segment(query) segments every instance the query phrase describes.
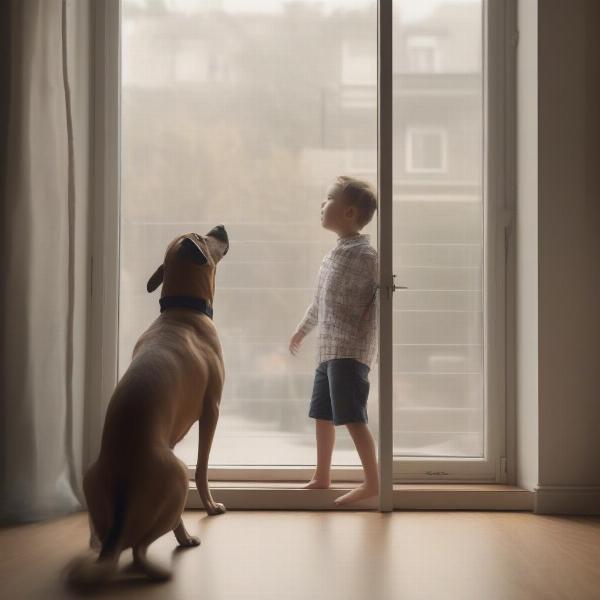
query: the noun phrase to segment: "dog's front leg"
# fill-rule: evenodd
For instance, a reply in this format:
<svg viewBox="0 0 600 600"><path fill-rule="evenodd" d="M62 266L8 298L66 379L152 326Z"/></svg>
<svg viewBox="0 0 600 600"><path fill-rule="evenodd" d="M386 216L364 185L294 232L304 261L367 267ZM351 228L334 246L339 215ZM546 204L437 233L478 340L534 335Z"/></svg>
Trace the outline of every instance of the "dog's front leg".
<svg viewBox="0 0 600 600"><path fill-rule="evenodd" d="M210 451L218 419L219 411L218 407L211 406L209 402L205 408L199 423L199 432L198 455L195 477L196 484L199 495L208 515L215 515L224 513L226 510L223 504L215 502L211 494L208 482L208 466Z"/></svg>
<svg viewBox="0 0 600 600"><path fill-rule="evenodd" d="M201 543L199 537L190 535L185 528L185 526L182 519L180 518L177 525L173 530L173 531L180 546L187 547L197 546Z"/></svg>

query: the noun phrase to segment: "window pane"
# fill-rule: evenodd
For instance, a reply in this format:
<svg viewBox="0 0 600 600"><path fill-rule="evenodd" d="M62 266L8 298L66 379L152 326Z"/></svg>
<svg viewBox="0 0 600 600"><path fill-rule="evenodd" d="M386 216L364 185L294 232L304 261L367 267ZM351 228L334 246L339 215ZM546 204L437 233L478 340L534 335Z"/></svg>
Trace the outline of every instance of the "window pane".
<svg viewBox="0 0 600 600"><path fill-rule="evenodd" d="M410 288L394 295L394 451L396 455L439 456L482 456L484 433L483 359L483 302L482 89L481 1L405 0L395 3L394 44L394 269L398 282Z"/></svg>
<svg viewBox="0 0 600 600"><path fill-rule="evenodd" d="M147 295L145 281L162 260L166 244L178 234L193 231L204 233L217 223L226 224L232 248L218 268L214 318L223 346L227 373L220 419L211 456L213 465L292 465L315 464L314 423L307 416L315 365L314 332L298 357L290 356L287 342L313 295L316 275L324 254L336 243L335 235L320 228L320 207L327 185L340 173L376 180L376 2L353 0L329 2L267 2L166 0L162 2L123 1L122 176L120 338L120 372L128 366L134 342L158 313L158 293ZM336 464L358 464L358 459L346 432L340 430L334 460ZM175 448L178 455L190 464L195 464L197 441L195 429ZM374 433L377 427L377 369L371 373L370 418ZM366 227L376 247L376 222Z"/></svg>

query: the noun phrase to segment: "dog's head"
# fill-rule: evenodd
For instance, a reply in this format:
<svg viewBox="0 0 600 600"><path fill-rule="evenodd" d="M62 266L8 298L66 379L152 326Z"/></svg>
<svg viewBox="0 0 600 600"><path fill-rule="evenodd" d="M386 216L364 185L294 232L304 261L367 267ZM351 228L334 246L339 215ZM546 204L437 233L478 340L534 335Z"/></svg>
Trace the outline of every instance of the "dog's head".
<svg viewBox="0 0 600 600"><path fill-rule="evenodd" d="M163 264L158 267L147 283L147 292L153 292L159 285L163 284L162 296L184 295L207 299L212 302L214 294L216 266L229 249L229 242L228 235L223 225L218 225L203 236L196 233L192 233L180 236L171 242L167 248Z"/></svg>

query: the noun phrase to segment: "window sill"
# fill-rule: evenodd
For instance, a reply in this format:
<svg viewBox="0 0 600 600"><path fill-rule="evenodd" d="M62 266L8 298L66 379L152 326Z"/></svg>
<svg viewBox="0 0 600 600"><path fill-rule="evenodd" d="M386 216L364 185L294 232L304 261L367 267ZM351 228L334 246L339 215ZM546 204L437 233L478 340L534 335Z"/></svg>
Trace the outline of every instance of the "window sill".
<svg viewBox="0 0 600 600"><path fill-rule="evenodd" d="M533 492L515 486L491 484L395 484L393 494L395 510L488 510L529 511L533 510L534 500ZM334 499L351 488L346 483L336 484L326 490L307 490L302 488L302 484L282 482L224 482L220 481L211 483L212 494L215 501L223 503L231 510L341 510L334 506ZM190 486L186 509L203 509L193 480ZM377 510L377 498L350 505L346 510Z"/></svg>

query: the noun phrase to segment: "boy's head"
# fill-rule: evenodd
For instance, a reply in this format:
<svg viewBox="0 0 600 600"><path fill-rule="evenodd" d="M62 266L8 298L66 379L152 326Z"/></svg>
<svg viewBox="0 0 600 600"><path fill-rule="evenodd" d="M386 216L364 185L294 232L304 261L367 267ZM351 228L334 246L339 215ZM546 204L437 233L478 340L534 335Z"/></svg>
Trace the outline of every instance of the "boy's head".
<svg viewBox="0 0 600 600"><path fill-rule="evenodd" d="M328 188L327 197L321 204L321 221L323 227L343 236L359 231L370 222L377 208L377 202L374 190L367 182L347 176L339 176L333 184Z"/></svg>

